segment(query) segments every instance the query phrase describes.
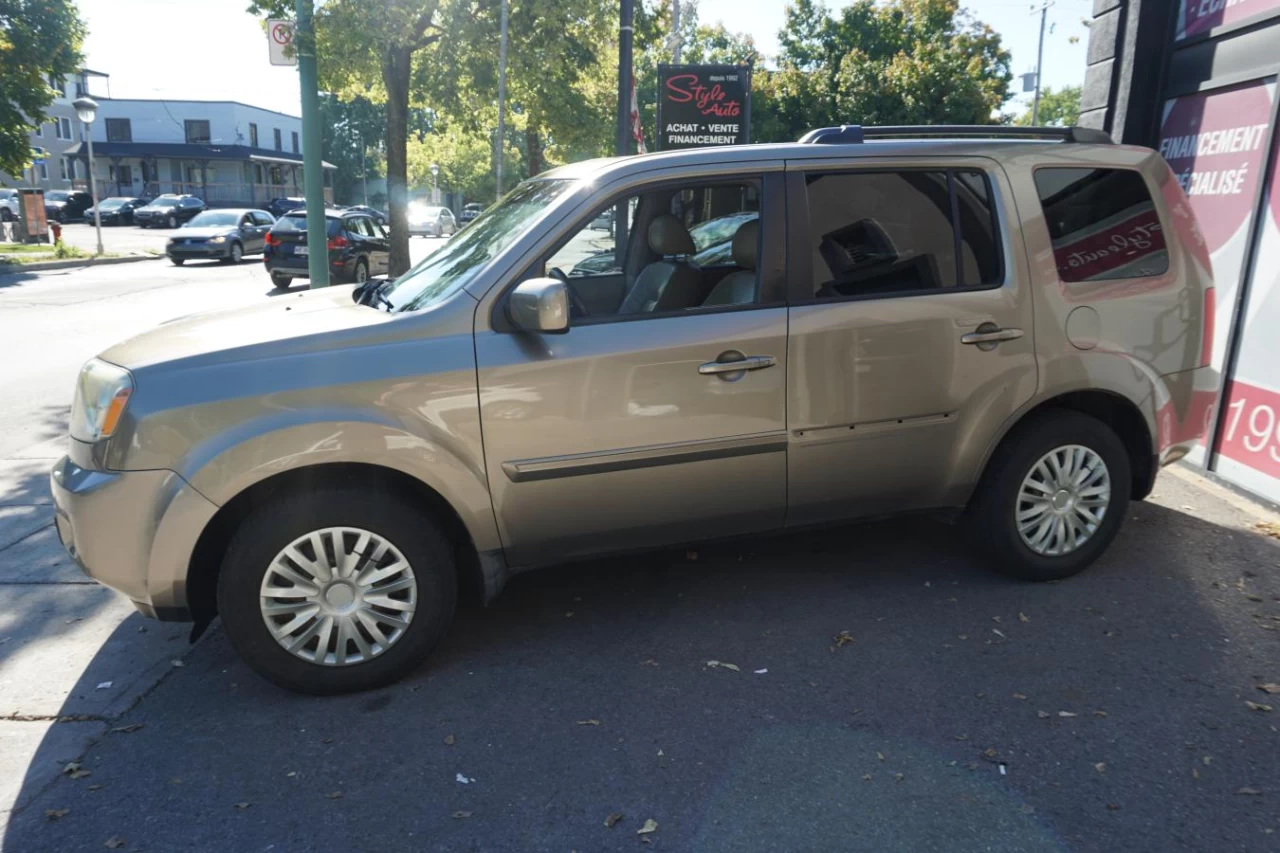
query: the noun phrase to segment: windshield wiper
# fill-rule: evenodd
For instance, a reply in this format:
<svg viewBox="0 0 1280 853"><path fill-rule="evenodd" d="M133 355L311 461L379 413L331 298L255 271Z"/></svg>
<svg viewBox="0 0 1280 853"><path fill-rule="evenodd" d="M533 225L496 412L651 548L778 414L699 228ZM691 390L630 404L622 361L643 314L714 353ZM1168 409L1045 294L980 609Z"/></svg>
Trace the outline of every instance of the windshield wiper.
<svg viewBox="0 0 1280 853"><path fill-rule="evenodd" d="M390 314L395 307L385 295L385 290L392 284L392 280L388 278L380 282L368 281L357 290L356 297L356 302L372 307L385 307Z"/></svg>

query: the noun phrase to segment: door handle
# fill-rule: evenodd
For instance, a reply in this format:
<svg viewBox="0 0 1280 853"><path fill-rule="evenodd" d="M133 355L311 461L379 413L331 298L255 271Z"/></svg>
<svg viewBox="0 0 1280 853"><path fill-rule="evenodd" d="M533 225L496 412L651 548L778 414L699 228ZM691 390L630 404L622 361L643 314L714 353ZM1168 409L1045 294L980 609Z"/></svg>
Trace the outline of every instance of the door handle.
<svg viewBox="0 0 1280 853"><path fill-rule="evenodd" d="M732 355L740 356L735 359L713 361L699 365L698 372L703 375L714 375L740 372L768 368L776 365L778 360L773 356L743 356L735 352L722 354L720 360Z"/></svg>
<svg viewBox="0 0 1280 853"><path fill-rule="evenodd" d="M962 344L977 345L984 349L990 349L1000 342L1018 339L1024 335L1023 330L1014 328L1001 329L995 323L984 322L975 331L961 336L960 340Z"/></svg>

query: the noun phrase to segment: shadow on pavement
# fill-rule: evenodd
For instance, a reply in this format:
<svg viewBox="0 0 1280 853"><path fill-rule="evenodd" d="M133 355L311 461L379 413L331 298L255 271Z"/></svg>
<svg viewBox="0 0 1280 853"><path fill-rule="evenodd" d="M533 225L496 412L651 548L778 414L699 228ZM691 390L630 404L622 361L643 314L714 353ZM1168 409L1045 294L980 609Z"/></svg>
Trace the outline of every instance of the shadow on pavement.
<svg viewBox="0 0 1280 853"><path fill-rule="evenodd" d="M1274 798L1280 790L1274 715L1248 709L1244 700L1266 702L1255 680L1279 681L1277 633L1259 627L1280 612L1276 546L1261 537L1149 503L1134 505L1118 541L1093 569L1066 582L1035 585L1002 579L968 556L953 529L923 519L884 522L563 567L516 578L490 609L464 611L432 661L403 683L371 693L322 700L284 693L263 682L238 661L217 629L144 702L111 725L144 724L140 730L107 732L82 760L91 778L60 778L14 816L3 841L6 851L99 850L108 838L125 837L128 850L635 850L646 818L657 822L654 849L855 851L1262 850L1274 843ZM65 758L51 741L41 746L32 766ZM138 630L128 619L110 641ZM71 810L54 821L46 809Z"/></svg>

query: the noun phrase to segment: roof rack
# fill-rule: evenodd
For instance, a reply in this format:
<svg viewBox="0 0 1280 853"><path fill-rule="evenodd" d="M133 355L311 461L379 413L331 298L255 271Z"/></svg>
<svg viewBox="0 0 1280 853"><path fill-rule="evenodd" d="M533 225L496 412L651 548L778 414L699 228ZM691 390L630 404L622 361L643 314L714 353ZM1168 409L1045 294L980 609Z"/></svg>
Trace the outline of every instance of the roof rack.
<svg viewBox="0 0 1280 853"><path fill-rule="evenodd" d="M1068 127L993 125L949 125L881 126L842 125L811 130L800 139L799 143L818 144L858 144L873 138L920 138L931 137L954 138L1015 138L1054 139L1071 143L1113 144L1111 137L1105 131L1081 127Z"/></svg>

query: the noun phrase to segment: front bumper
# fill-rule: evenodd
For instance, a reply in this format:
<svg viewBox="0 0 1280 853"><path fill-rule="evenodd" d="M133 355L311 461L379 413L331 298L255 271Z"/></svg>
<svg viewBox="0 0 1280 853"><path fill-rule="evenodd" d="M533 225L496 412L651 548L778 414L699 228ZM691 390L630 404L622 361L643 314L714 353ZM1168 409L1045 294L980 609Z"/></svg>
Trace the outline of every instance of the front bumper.
<svg viewBox="0 0 1280 853"><path fill-rule="evenodd" d="M224 258L229 256L230 248L230 242L219 244L201 243L166 246L166 253L170 258L189 259L197 259Z"/></svg>
<svg viewBox="0 0 1280 853"><path fill-rule="evenodd" d="M64 547L88 576L128 596L142 613L166 621L190 621L187 597L187 574L192 552L202 532L218 508L193 489L176 473L165 470L110 472L84 469L66 456L55 465L50 475L57 530Z"/></svg>

